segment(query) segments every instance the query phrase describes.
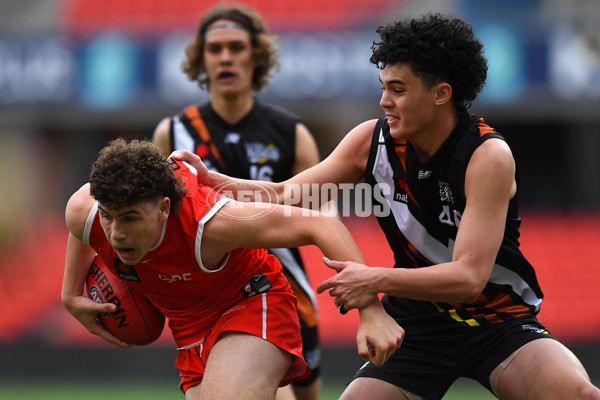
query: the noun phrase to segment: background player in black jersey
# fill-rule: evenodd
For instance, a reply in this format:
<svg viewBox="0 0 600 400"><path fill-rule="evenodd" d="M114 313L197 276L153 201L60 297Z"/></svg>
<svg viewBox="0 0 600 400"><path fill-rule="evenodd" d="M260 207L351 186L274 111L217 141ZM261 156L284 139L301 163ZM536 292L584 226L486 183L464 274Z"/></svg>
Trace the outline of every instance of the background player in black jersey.
<svg viewBox="0 0 600 400"><path fill-rule="evenodd" d="M272 70L277 64L278 54L274 46L275 38L268 33L260 15L252 9L238 5L224 6L212 8L201 19L197 32L186 49L186 58L182 67L188 78L210 92L211 100L207 104L189 106L181 114L163 119L155 129L153 140L166 155L177 149L185 149L199 154L209 168L235 177L280 182L318 163L319 157L317 146L310 132L298 119L286 110L262 103L253 96L267 85ZM291 384L297 400L317 400L320 388L320 353L318 331L318 317L314 292L310 285L298 249L269 249L278 258L298 300L298 309L302 330L303 354L312 372L308 379ZM278 400L294 398L289 387L278 391Z"/></svg>
<svg viewBox="0 0 600 400"><path fill-rule="evenodd" d="M482 88L487 76L487 61L483 56L483 46L474 36L471 26L459 19L436 15L389 24L378 29L381 39L373 44L372 62L381 69L382 96L380 102L386 118L367 121L355 127L323 162L289 180L285 184L353 183L362 177L381 189L391 213L377 217L395 255L395 268L368 267L361 264L325 260L338 273L317 287L317 293L328 289L337 304L349 309L367 304L382 292L385 308L406 331L403 344L381 368L366 362L342 395L341 399L440 399L458 377L476 379L501 399L600 399L600 392L590 381L585 369L575 355L552 336L536 318L543 296L532 267L519 249L518 172L511 150L501 135L479 118L467 113L467 109ZM196 156L182 152L175 157L184 157L200 169L199 179L213 187L228 181L240 189L261 189L255 182L237 180L207 171ZM285 201L284 184L271 184L280 201Z"/></svg>

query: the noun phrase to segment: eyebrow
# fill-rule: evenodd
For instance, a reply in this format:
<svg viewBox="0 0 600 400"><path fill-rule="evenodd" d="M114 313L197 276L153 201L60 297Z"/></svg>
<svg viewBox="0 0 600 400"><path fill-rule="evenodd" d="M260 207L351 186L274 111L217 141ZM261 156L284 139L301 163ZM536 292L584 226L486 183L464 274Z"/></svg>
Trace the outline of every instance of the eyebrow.
<svg viewBox="0 0 600 400"><path fill-rule="evenodd" d="M407 84L403 81L399 79L393 79L385 82L389 85L392 84L396 84L405 85ZM384 84L380 77L379 79L380 83Z"/></svg>
<svg viewBox="0 0 600 400"><path fill-rule="evenodd" d="M116 216L125 216L131 214L137 215L139 212L135 210L130 210ZM99 205L98 204L98 209L105 214L111 215L110 214L109 212L108 212Z"/></svg>

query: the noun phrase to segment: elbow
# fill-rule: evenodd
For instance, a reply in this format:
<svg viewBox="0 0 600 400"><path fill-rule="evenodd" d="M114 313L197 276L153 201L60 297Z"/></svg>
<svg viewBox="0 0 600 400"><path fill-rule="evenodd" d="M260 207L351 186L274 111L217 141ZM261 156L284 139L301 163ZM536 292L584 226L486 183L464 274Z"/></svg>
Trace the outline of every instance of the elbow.
<svg viewBox="0 0 600 400"><path fill-rule="evenodd" d="M72 297L66 294L64 290L61 293L61 301L64 307L68 310L70 310L71 306L71 301Z"/></svg>
<svg viewBox="0 0 600 400"><path fill-rule="evenodd" d="M466 280L463 285L463 289L460 296L461 298L460 303L474 303L479 297L482 293L487 283L487 280L481 279L475 279L471 278Z"/></svg>
<svg viewBox="0 0 600 400"><path fill-rule="evenodd" d="M465 293L464 294L464 298L459 302L470 304L475 303L478 298L481 294L483 290L471 290Z"/></svg>

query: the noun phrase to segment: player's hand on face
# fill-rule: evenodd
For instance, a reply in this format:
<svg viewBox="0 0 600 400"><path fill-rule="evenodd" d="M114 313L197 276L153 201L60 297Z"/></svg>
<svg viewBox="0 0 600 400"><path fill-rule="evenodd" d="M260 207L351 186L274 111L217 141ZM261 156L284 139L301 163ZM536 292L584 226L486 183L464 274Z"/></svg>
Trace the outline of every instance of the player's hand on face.
<svg viewBox="0 0 600 400"><path fill-rule="evenodd" d="M104 328L98 320L98 314L105 313L114 313L118 308L115 304L109 303L100 304L84 296L76 296L68 302L67 310L90 332L99 336L108 342L117 346L125 348L130 348L130 345L117 338Z"/></svg>
<svg viewBox="0 0 600 400"><path fill-rule="evenodd" d="M324 281L317 287L316 292L319 294L329 289L329 295L335 298L335 302L336 306L344 305L345 310L350 310L356 308L362 308L368 305L377 299L378 291L373 287L373 283L377 279L376 270L379 268L365 266L365 265L353 262L344 262L332 260L325 258L322 261L329 267L337 271L336 275Z"/></svg>
<svg viewBox="0 0 600 400"><path fill-rule="evenodd" d="M198 182L202 183L206 183L206 178L208 174L208 170L206 166L198 155L187 150L176 150L171 153L170 157L174 158L174 159L186 162L196 169L198 174Z"/></svg>
<svg viewBox="0 0 600 400"><path fill-rule="evenodd" d="M405 334L404 330L384 309L380 301L377 301L365 308L360 310L360 321L357 333L357 346L359 355L365 360L367 360L379 367L383 365L401 345Z"/></svg>

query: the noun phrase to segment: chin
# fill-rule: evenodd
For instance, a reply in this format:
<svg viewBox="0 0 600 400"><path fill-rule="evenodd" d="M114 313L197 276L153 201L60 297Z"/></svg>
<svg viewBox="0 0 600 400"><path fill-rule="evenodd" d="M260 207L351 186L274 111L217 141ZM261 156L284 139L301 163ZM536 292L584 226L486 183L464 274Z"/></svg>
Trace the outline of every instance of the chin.
<svg viewBox="0 0 600 400"><path fill-rule="evenodd" d="M126 265L135 265L141 262L141 261L143 257L128 258L124 258L120 256L119 255L119 259Z"/></svg>
<svg viewBox="0 0 600 400"><path fill-rule="evenodd" d="M401 140L406 139L405 137L400 130L396 129L390 129L390 134L394 139Z"/></svg>

